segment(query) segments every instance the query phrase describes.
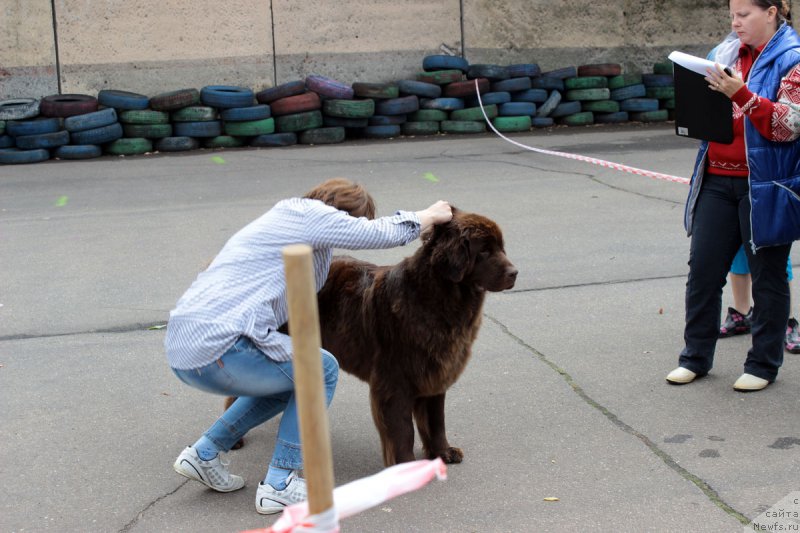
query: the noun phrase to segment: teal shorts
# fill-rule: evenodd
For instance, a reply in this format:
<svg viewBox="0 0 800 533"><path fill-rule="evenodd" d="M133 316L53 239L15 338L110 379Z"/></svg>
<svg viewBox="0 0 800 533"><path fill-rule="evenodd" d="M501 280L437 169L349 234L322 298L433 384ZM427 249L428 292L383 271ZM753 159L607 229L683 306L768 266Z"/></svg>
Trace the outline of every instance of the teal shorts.
<svg viewBox="0 0 800 533"><path fill-rule="evenodd" d="M742 245L733 260L729 271L734 274L744 275L745 274L750 274L749 266L744 247ZM787 276L789 281L792 281L793 277L791 258L787 262Z"/></svg>

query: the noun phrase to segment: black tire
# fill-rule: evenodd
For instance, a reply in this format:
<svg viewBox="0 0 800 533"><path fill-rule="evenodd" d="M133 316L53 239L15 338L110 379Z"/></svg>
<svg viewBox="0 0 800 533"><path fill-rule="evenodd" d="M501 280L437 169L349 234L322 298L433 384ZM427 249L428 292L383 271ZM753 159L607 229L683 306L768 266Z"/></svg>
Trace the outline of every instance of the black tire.
<svg viewBox="0 0 800 533"><path fill-rule="evenodd" d="M400 125L407 122L407 115L403 114L398 115L374 115L368 119L368 126L394 125Z"/></svg>
<svg viewBox="0 0 800 533"><path fill-rule="evenodd" d="M168 115L171 122L197 122L217 120L220 118L216 108L210 106L198 105L191 105L172 112Z"/></svg>
<svg viewBox="0 0 800 533"><path fill-rule="evenodd" d="M70 136L71 144L82 145L99 145L120 139L124 134L122 125L116 122L109 125L97 128L71 133Z"/></svg>
<svg viewBox="0 0 800 533"><path fill-rule="evenodd" d="M322 96L339 99L352 99L354 96L354 91L352 87L348 85L331 78L313 74L306 77L306 87L310 90L315 92Z"/></svg>
<svg viewBox="0 0 800 533"><path fill-rule="evenodd" d="M170 136L159 139L154 146L155 150L162 152L177 152L193 150L199 148L199 142L196 138L184 136Z"/></svg>
<svg viewBox="0 0 800 533"><path fill-rule="evenodd" d="M298 143L301 144L315 145L322 144L334 144L344 142L345 138L345 129L342 127L323 127L321 128L309 129L301 132L298 136Z"/></svg>
<svg viewBox="0 0 800 533"><path fill-rule="evenodd" d="M452 111L449 118L452 121L484 121L484 111L489 120L498 116L498 110L496 105L493 104L484 106L483 112L480 107L473 107Z"/></svg>
<svg viewBox="0 0 800 533"><path fill-rule="evenodd" d="M119 121L124 124L166 124L170 122L170 117L169 113L161 111L147 109L145 110L130 110L122 111L119 115Z"/></svg>
<svg viewBox="0 0 800 533"><path fill-rule="evenodd" d="M40 100L36 99L21 98L19 99L9 99L0 101L0 120L23 120L35 117L40 113Z"/></svg>
<svg viewBox="0 0 800 533"><path fill-rule="evenodd" d="M98 94L98 101L100 105L115 108L121 110L142 110L148 108L150 100L147 96L131 92L116 90L101 90Z"/></svg>
<svg viewBox="0 0 800 533"><path fill-rule="evenodd" d="M225 135L208 138L203 139L203 146L206 148L234 148L243 146L245 142L242 138Z"/></svg>
<svg viewBox="0 0 800 533"><path fill-rule="evenodd" d="M89 113L96 111L98 106L98 102L96 98L90 95L76 94L61 94L59 95L52 95L42 98L39 108L40 115L51 117L62 117L62 118Z"/></svg>
<svg viewBox="0 0 800 533"><path fill-rule="evenodd" d="M439 133L439 121L410 121L401 125L401 134L408 136L415 136L434 135Z"/></svg>
<svg viewBox="0 0 800 533"><path fill-rule="evenodd" d="M10 148L6 149L0 149L0 164L24 164L41 162L50 158L50 152L46 149L22 150L15 148Z"/></svg>
<svg viewBox="0 0 800 533"><path fill-rule="evenodd" d="M633 85L622 87L618 89L614 89L610 91L610 99L620 101L626 100L632 98L640 98L646 96L646 87L642 84L636 84L638 85Z"/></svg>
<svg viewBox="0 0 800 533"><path fill-rule="evenodd" d="M508 102L498 106L498 116L534 116L536 112L536 104L529 102Z"/></svg>
<svg viewBox="0 0 800 533"><path fill-rule="evenodd" d="M108 153L115 155L136 155L148 153L153 151L153 145L151 140L143 138L120 138L107 145L104 150Z"/></svg>
<svg viewBox="0 0 800 533"><path fill-rule="evenodd" d="M322 110L324 115L333 117L348 118L368 118L375 114L376 104L374 100L370 99L352 99L348 100L334 99L328 99L323 102Z"/></svg>
<svg viewBox="0 0 800 533"><path fill-rule="evenodd" d="M100 146L96 145L65 145L58 147L53 153L53 157L64 160L82 160L100 157L102 154L102 150Z"/></svg>
<svg viewBox="0 0 800 533"><path fill-rule="evenodd" d="M117 121L118 117L114 108L106 108L95 112L81 115L72 116L64 119L64 127L67 131L72 132L82 131L110 125Z"/></svg>
<svg viewBox="0 0 800 533"><path fill-rule="evenodd" d="M467 79L485 78L491 81L505 80L510 78L507 67L493 64L474 64L469 66L467 73Z"/></svg>
<svg viewBox="0 0 800 533"><path fill-rule="evenodd" d="M179 137L183 136L190 137L215 137L222 134L222 123L218 120L213 121L181 122L173 123L173 136Z"/></svg>
<svg viewBox="0 0 800 533"><path fill-rule="evenodd" d="M364 128L363 134L366 138L375 139L387 139L397 137L401 135L401 125L375 125Z"/></svg>
<svg viewBox="0 0 800 533"><path fill-rule="evenodd" d="M516 92L531 89L531 79L528 77L514 77L492 83L490 89L493 92Z"/></svg>
<svg viewBox="0 0 800 533"><path fill-rule="evenodd" d="M469 67L468 61L462 57L445 55L430 55L423 58L422 66L424 71L447 70L459 70L463 72L467 71Z"/></svg>
<svg viewBox="0 0 800 533"><path fill-rule="evenodd" d="M23 150L48 149L52 149L69 143L70 139L70 134L65 130L55 132L33 135L19 136L15 138L15 143L17 147Z"/></svg>
<svg viewBox="0 0 800 533"><path fill-rule="evenodd" d="M535 89L542 89L550 91L554 90L563 91L565 90L564 81L559 78L547 76L542 75L531 80L531 87Z"/></svg>
<svg viewBox="0 0 800 533"><path fill-rule="evenodd" d="M51 133L61 130L61 120L58 118L38 118L38 119L19 121L9 121L6 125L6 130L7 134L13 137Z"/></svg>
<svg viewBox="0 0 800 533"><path fill-rule="evenodd" d="M399 88L397 84L387 83L375 83L357 82L352 84L352 86L354 93L354 97L361 98L387 99L399 97Z"/></svg>
<svg viewBox="0 0 800 533"><path fill-rule="evenodd" d="M465 108L465 101L461 98L448 98L439 98L420 100L420 109L426 109L447 111L451 111Z"/></svg>
<svg viewBox="0 0 800 533"><path fill-rule="evenodd" d="M287 97L302 94L306 92L306 85L304 80L295 80L270 88L264 89L256 94L256 98L259 103L268 104L276 100Z"/></svg>
<svg viewBox="0 0 800 533"><path fill-rule="evenodd" d="M606 113L596 113L594 119L595 117L595 123L600 124L611 124L627 122L629 121L629 113L622 111Z"/></svg>
<svg viewBox="0 0 800 533"><path fill-rule="evenodd" d="M255 97L252 90L245 87L221 85L211 85L202 88L200 92L200 99L203 104L221 109L248 107L253 104Z"/></svg>
<svg viewBox="0 0 800 533"><path fill-rule="evenodd" d="M512 102L523 102L542 103L546 101L548 97L548 91L544 89L535 89L533 88L528 90L512 94Z"/></svg>
<svg viewBox="0 0 800 533"><path fill-rule="evenodd" d="M271 117L258 120L226 122L224 125L224 131L227 135L243 137L249 137L270 134L275 132L275 119Z"/></svg>
<svg viewBox="0 0 800 533"><path fill-rule="evenodd" d="M486 126L484 121L465 121L449 120L440 122L440 130L444 133L481 133L486 132Z"/></svg>
<svg viewBox="0 0 800 533"><path fill-rule="evenodd" d="M397 82L400 95L416 95L421 98L437 98L441 95L442 89L440 85L412 80L401 80Z"/></svg>
<svg viewBox="0 0 800 533"><path fill-rule="evenodd" d="M220 118L224 121L249 121L266 119L271 117L271 110L268 104L259 104L259 105L237 108L231 108L223 110L220 114Z"/></svg>
<svg viewBox="0 0 800 533"><path fill-rule="evenodd" d="M198 90L193 88L172 91L159 94L150 98L150 108L157 111L173 111L188 106L200 104L200 94Z"/></svg>
<svg viewBox="0 0 800 533"><path fill-rule="evenodd" d="M562 96L560 92L555 90L551 92L546 101L541 104L537 110L536 117L542 118L547 117L551 114L556 107L560 104Z"/></svg>
<svg viewBox="0 0 800 533"><path fill-rule="evenodd" d="M518 77L527 77L532 78L541 74L541 70L538 64L533 63L531 64L513 64L507 66L507 70L511 78Z"/></svg>
<svg viewBox="0 0 800 533"><path fill-rule="evenodd" d="M563 101L555 107L555 109L548 115L553 118L558 118L582 112L581 111L581 105L579 101Z"/></svg>
<svg viewBox="0 0 800 533"><path fill-rule="evenodd" d="M133 138L141 137L151 139L158 139L172 136L173 128L172 124L155 124L151 125L131 124L125 124L123 127L124 137Z"/></svg>
<svg viewBox="0 0 800 533"><path fill-rule="evenodd" d="M384 115L397 115L410 113L419 109L419 98L415 95L406 96L393 99L379 101L375 103L375 114Z"/></svg>
<svg viewBox="0 0 800 533"><path fill-rule="evenodd" d="M420 82L439 85L444 85L463 80L463 72L459 70L450 69L452 70L440 70L428 72L421 72L416 75L416 80Z"/></svg>
<svg viewBox="0 0 800 533"><path fill-rule="evenodd" d="M369 118L356 118L334 117L326 115L323 115L323 127L334 127L357 128L363 128L367 126L369 122Z"/></svg>
<svg viewBox="0 0 800 533"><path fill-rule="evenodd" d="M282 133L276 133L265 135L261 135L254 138L250 141L250 146L255 147L280 147L293 145L297 144L298 139L296 134L292 132L286 132Z"/></svg>
<svg viewBox="0 0 800 533"><path fill-rule="evenodd" d="M287 133L285 132L295 133L309 129L318 128L323 125L322 115L319 110L314 110L305 112L293 114L283 115L275 118L275 122L276 130L281 133Z"/></svg>

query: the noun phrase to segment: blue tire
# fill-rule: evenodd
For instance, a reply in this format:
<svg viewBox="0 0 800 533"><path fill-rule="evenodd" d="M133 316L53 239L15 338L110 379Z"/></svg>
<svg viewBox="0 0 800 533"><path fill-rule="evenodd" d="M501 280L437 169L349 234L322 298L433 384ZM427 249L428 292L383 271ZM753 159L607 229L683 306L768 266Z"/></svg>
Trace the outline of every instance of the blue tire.
<svg viewBox="0 0 800 533"><path fill-rule="evenodd" d="M337 99L353 99L355 94L354 90L351 85L348 85L328 77L313 74L306 77L305 83L308 89L317 93L322 96Z"/></svg>
<svg viewBox="0 0 800 533"><path fill-rule="evenodd" d="M35 163L44 161L50 158L50 152L46 149L20 150L16 148L9 148L7 149L0 149L0 164L20 164Z"/></svg>
<svg viewBox="0 0 800 533"><path fill-rule="evenodd" d="M451 70L455 69L467 72L469 65L468 61L462 57L443 55L431 55L424 57L422 65L424 71L445 70Z"/></svg>
<svg viewBox="0 0 800 533"><path fill-rule="evenodd" d="M81 115L72 116L64 119L64 126L67 131L72 132L83 131L105 126L112 124L118 120L117 114L114 108L107 108L98 111Z"/></svg>
<svg viewBox="0 0 800 533"><path fill-rule="evenodd" d="M304 80L296 80L263 90L256 94L256 98L259 103L266 104L279 99L306 93L306 85Z"/></svg>
<svg viewBox="0 0 800 533"><path fill-rule="evenodd" d="M642 74L642 81L645 87L669 87L674 86L674 77L670 74Z"/></svg>
<svg viewBox="0 0 800 533"><path fill-rule="evenodd" d="M363 133L366 138L377 139L386 139L401 136L401 125L374 125L365 127Z"/></svg>
<svg viewBox="0 0 800 533"><path fill-rule="evenodd" d="M566 90L562 79L555 77L546 76L542 75L531 80L531 87L535 89L542 89L550 91L555 90L562 91Z"/></svg>
<svg viewBox="0 0 800 533"><path fill-rule="evenodd" d="M552 118L557 118L575 114L581 112L581 103L578 101L566 101L558 104L548 116Z"/></svg>
<svg viewBox="0 0 800 533"><path fill-rule="evenodd" d="M548 117L553 111L561 102L561 92L554 90L550 94L545 102L540 105L536 113L536 117Z"/></svg>
<svg viewBox="0 0 800 533"><path fill-rule="evenodd" d="M5 148L10 148L15 146L14 138L9 135L0 135L0 149Z"/></svg>
<svg viewBox="0 0 800 533"><path fill-rule="evenodd" d="M523 115L534 116L536 112L536 106L534 103L526 102L509 102L500 105L498 108L498 112L499 116L521 116Z"/></svg>
<svg viewBox="0 0 800 533"><path fill-rule="evenodd" d="M219 85L205 86L201 89L200 96L201 102L205 105L222 109L245 107L252 106L254 99L254 95L253 91L244 87Z"/></svg>
<svg viewBox="0 0 800 533"><path fill-rule="evenodd" d="M510 77L533 77L537 76L541 74L540 65L533 63L535 64L516 64L508 65L507 68Z"/></svg>
<svg viewBox="0 0 800 533"><path fill-rule="evenodd" d="M469 66L467 73L467 79L484 78L492 81L499 80L504 80L510 78L508 70L505 66L490 64L474 64Z"/></svg>
<svg viewBox="0 0 800 533"><path fill-rule="evenodd" d="M383 100L375 102L375 114L380 115L397 115L410 113L419 109L419 98L415 95L410 95L408 96Z"/></svg>
<svg viewBox="0 0 800 533"><path fill-rule="evenodd" d="M550 117L537 117L532 117L532 127L538 128L545 127L549 127L554 125L554 119Z"/></svg>
<svg viewBox="0 0 800 533"><path fill-rule="evenodd" d="M231 108L223 110L220 114L220 118L224 121L245 121L266 119L271 117L271 111L269 105L265 104L261 104L257 105L240 108Z"/></svg>
<svg viewBox="0 0 800 533"><path fill-rule="evenodd" d="M446 111L451 111L465 108L465 101L460 98L448 98L438 98L422 100L420 102L420 109L430 109Z"/></svg>
<svg viewBox="0 0 800 533"><path fill-rule="evenodd" d="M374 115L368 119L368 125L371 126L398 125L405 123L407 120L407 115L403 114L398 115Z"/></svg>
<svg viewBox="0 0 800 533"><path fill-rule="evenodd" d="M253 138L250 142L250 146L255 147L277 147L288 146L297 144L298 140L297 135L292 132L285 132L283 133L277 133L261 135Z"/></svg>
<svg viewBox="0 0 800 533"><path fill-rule="evenodd" d="M199 148L199 142L196 138L184 136L169 136L157 140L154 146L155 150L162 152L176 152L187 151Z"/></svg>
<svg viewBox="0 0 800 533"><path fill-rule="evenodd" d="M634 98L646 97L646 87L642 84L637 84L614 89L610 91L610 99L618 101Z"/></svg>
<svg viewBox="0 0 800 533"><path fill-rule="evenodd" d="M629 121L629 117L628 113L624 111L619 112L603 113L595 113L595 123L600 124L606 124L621 123Z"/></svg>
<svg viewBox="0 0 800 533"><path fill-rule="evenodd" d="M532 89L534 88L516 93L512 93L512 102L525 102L542 103L546 101L548 97L548 92L544 89Z"/></svg>
<svg viewBox="0 0 800 533"><path fill-rule="evenodd" d="M504 80L496 81L491 84L491 92L516 92L531 89L531 79L528 77L515 77Z"/></svg>
<svg viewBox="0 0 800 533"><path fill-rule="evenodd" d="M564 79L578 76L577 75L577 67L570 66L557 69L542 73L542 77L551 77L553 78Z"/></svg>
<svg viewBox="0 0 800 533"><path fill-rule="evenodd" d="M123 136L123 129L120 123L116 122L109 125L97 128L76 132L70 133L71 144L80 145L84 145L88 144L99 145L117 140Z"/></svg>
<svg viewBox="0 0 800 533"><path fill-rule="evenodd" d="M181 122L173 122L173 136L178 137L215 137L222 134L222 123L218 120L213 121Z"/></svg>
<svg viewBox="0 0 800 533"><path fill-rule="evenodd" d="M127 91L113 90L101 90L98 94L98 103L104 106L124 110L142 110L148 108L150 100L147 96Z"/></svg>
<svg viewBox="0 0 800 533"><path fill-rule="evenodd" d="M421 98L437 98L441 95L442 89L440 85L413 80L401 80L396 83L400 93L407 95L416 95Z"/></svg>
<svg viewBox="0 0 800 533"><path fill-rule="evenodd" d="M70 142L70 133L64 130L54 132L34 135L20 136L15 138L15 143L17 147L24 150L47 149L57 148Z"/></svg>
<svg viewBox="0 0 800 533"><path fill-rule="evenodd" d="M659 102L657 99L639 98L632 98L620 101L620 111L635 112L657 111L659 108Z"/></svg>
<svg viewBox="0 0 800 533"><path fill-rule="evenodd" d="M511 101L511 94L508 92L488 92L480 95L483 106L492 105L500 105ZM475 107L479 105L478 97L470 97L464 100L467 107Z"/></svg>
<svg viewBox="0 0 800 533"><path fill-rule="evenodd" d="M53 153L54 157L64 160L81 160L95 158L102 155L102 150L100 146L96 145L64 145L57 148Z"/></svg>
<svg viewBox="0 0 800 533"><path fill-rule="evenodd" d="M20 121L8 121L6 125L6 133L13 137L51 133L61 130L61 119L53 117L51 118L42 118Z"/></svg>

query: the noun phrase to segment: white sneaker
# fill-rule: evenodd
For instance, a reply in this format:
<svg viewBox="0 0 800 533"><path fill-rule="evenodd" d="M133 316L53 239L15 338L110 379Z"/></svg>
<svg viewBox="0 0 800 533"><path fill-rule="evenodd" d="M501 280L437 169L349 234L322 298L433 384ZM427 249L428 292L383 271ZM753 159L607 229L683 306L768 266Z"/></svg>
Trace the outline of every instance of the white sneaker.
<svg viewBox="0 0 800 533"><path fill-rule="evenodd" d="M767 380L747 373L743 373L734 384L734 390L741 392L750 392L762 390L771 383Z"/></svg>
<svg viewBox="0 0 800 533"><path fill-rule="evenodd" d="M272 514L280 512L287 506L302 502L307 500L307 494L306 481L298 476L296 471L292 471L287 480L287 485L285 489L281 491L277 490L268 483L262 483L258 486L255 503L257 512L261 514Z"/></svg>
<svg viewBox="0 0 800 533"><path fill-rule="evenodd" d="M222 461L219 455L208 462L200 459L195 449L188 445L178 457L173 465L174 470L179 474L190 479L198 481L215 491L224 492L231 492L242 488L245 484L243 478L229 473L227 467L229 463Z"/></svg>
<svg viewBox="0 0 800 533"><path fill-rule="evenodd" d="M683 367L679 367L669 373L666 377L666 381L671 384L678 385L682 385L690 383L697 378L697 374Z"/></svg>

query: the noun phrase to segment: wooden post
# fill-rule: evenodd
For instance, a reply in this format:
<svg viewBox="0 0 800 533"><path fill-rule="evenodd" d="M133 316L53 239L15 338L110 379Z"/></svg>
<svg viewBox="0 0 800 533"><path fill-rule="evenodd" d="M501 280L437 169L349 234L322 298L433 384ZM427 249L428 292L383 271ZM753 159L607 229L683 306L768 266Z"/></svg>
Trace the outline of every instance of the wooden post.
<svg viewBox="0 0 800 533"><path fill-rule="evenodd" d="M293 362L295 374L295 391L297 400L305 478L307 482L309 511L312 516L333 508L333 491L334 485L332 457L320 351L321 343L318 309L312 260L312 248L306 245L290 245L283 248L283 254L287 288L289 323L293 349Z"/></svg>

